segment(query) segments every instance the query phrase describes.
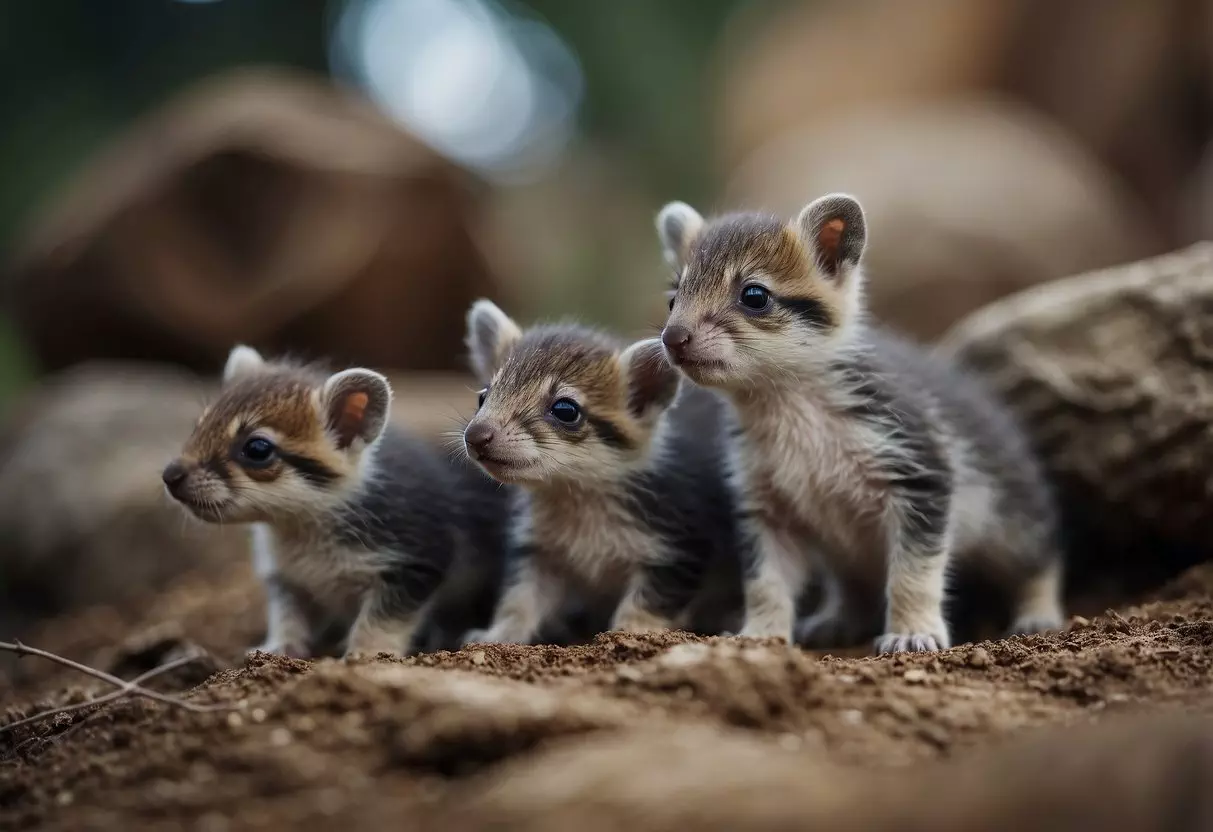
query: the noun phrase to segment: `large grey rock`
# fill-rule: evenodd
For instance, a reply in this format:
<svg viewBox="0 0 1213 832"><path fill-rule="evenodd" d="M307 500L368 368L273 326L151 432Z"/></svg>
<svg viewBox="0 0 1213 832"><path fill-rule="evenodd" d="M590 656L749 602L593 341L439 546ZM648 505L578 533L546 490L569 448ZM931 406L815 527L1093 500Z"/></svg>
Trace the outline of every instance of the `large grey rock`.
<svg viewBox="0 0 1213 832"><path fill-rule="evenodd" d="M940 348L978 370L1019 415L1057 484L1075 545L1075 572L1079 577L1114 576L1130 581L1160 577L1213 554L1213 243L1206 242L1166 256L1048 283L1001 300L973 314L947 334Z"/></svg>

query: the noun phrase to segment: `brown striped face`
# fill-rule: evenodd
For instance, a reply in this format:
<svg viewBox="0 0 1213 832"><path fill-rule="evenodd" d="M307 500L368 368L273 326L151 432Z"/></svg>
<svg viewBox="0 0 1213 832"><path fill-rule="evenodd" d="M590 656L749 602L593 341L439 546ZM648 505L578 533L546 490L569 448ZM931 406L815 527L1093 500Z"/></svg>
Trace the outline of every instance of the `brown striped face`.
<svg viewBox="0 0 1213 832"><path fill-rule="evenodd" d="M364 474L365 452L377 442L386 424L391 394L386 378L369 370L353 369L330 376L306 367L266 362L251 348L237 347L231 353L224 375L224 386L218 399L203 412L180 457L167 465L162 476L169 494L199 518L214 522L270 522L291 515L317 516L338 507Z"/></svg>
<svg viewBox="0 0 1213 832"><path fill-rule="evenodd" d="M464 449L488 474L501 481L529 484L608 481L629 472L647 454L658 415L673 401L679 381L678 373L665 360L659 340L653 338L625 347L601 332L570 325L537 326L524 332L493 303L482 299L469 310L467 340L474 368L484 388L479 395L478 411L463 431Z"/></svg>
<svg viewBox="0 0 1213 832"><path fill-rule="evenodd" d="M791 225L762 214L730 214L706 221L686 203L670 203L658 214L657 225L666 258L677 274L662 340L670 361L696 383L731 390L776 383L790 374L813 370L845 337L860 308L859 263L866 240L865 222L859 203L847 195L829 195L809 204Z"/></svg>

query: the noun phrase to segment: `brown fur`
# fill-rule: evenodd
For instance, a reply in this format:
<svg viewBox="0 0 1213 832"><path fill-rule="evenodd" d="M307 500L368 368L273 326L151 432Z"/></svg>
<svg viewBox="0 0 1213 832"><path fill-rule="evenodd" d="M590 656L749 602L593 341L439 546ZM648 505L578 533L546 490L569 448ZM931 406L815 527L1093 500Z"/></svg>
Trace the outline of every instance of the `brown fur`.
<svg viewBox="0 0 1213 832"><path fill-rule="evenodd" d="M348 458L337 450L321 419L317 392L324 383L325 375L316 368L286 363L275 363L263 371L251 376L234 379L226 386L217 400L204 410L185 445L179 461L195 476L197 471L217 474L234 487L268 486L282 478L289 467L278 457L266 468L245 467L238 462L238 455L242 441L254 431L265 431L282 451L316 461L342 479L355 473Z"/></svg>

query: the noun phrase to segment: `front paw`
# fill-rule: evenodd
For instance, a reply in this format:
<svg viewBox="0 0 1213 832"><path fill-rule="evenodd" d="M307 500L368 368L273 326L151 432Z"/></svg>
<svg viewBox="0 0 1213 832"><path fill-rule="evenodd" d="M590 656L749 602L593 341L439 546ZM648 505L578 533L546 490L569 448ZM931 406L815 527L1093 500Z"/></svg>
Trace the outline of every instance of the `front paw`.
<svg viewBox="0 0 1213 832"><path fill-rule="evenodd" d="M345 659L358 658L373 658L381 654L400 656L405 655L408 643L396 638L384 637L363 637L350 640L343 655Z"/></svg>
<svg viewBox="0 0 1213 832"><path fill-rule="evenodd" d="M491 644L500 643L499 639L494 637L493 631L486 629L472 629L463 634L460 640L461 646L467 646L471 644Z"/></svg>
<svg viewBox="0 0 1213 832"><path fill-rule="evenodd" d="M878 637L875 641L875 651L879 654L885 654L911 652L933 652L948 648L948 638L942 634L920 633L887 633Z"/></svg>
<svg viewBox="0 0 1213 832"><path fill-rule="evenodd" d="M284 656L295 659L306 659L311 658L311 651L306 644L300 641L284 640L267 640L261 644L248 649L245 653L250 656L257 652Z"/></svg>
<svg viewBox="0 0 1213 832"><path fill-rule="evenodd" d="M793 643L793 633L781 628L775 628L763 626L755 626L747 624L736 635L743 638L761 639L778 638L782 639L790 644Z"/></svg>

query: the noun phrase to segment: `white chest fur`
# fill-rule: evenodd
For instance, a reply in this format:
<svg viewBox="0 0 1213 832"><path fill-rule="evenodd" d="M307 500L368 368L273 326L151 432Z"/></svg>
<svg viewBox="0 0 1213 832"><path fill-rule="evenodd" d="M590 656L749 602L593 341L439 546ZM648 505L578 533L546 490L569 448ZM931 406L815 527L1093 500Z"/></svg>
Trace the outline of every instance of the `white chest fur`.
<svg viewBox="0 0 1213 832"><path fill-rule="evenodd" d="M778 401L755 402L739 408L743 430L739 461L746 493L776 517L783 515L796 532L818 537L833 554L851 558L873 553L884 555L885 519L890 497L876 457L884 438L849 414L825 394L809 390L785 391Z"/></svg>
<svg viewBox="0 0 1213 832"><path fill-rule="evenodd" d="M661 540L636 517L633 511L619 499L606 494L580 493L530 500L520 531L534 543L539 556L555 561L552 566L568 573L570 577L591 587L604 591L620 591L629 577L639 565L660 559L665 554Z"/></svg>
<svg viewBox="0 0 1213 832"><path fill-rule="evenodd" d="M362 596L382 569L384 558L374 553L342 545L327 535L303 532L284 533L265 524L255 524L251 531L254 567L261 578L276 575L307 592L315 601L331 611L347 614L356 608Z"/></svg>

